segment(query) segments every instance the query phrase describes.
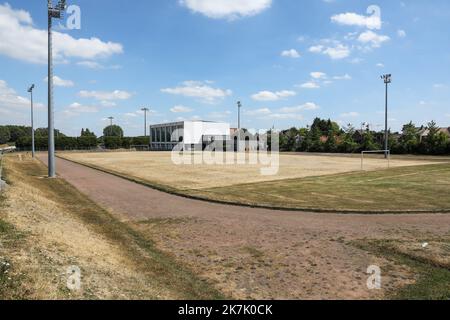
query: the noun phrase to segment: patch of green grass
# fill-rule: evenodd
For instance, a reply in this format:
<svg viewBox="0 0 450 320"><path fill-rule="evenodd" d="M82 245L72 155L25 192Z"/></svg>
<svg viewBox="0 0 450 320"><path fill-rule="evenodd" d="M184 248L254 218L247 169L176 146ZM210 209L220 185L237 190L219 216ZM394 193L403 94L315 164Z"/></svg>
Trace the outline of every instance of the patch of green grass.
<svg viewBox="0 0 450 320"><path fill-rule="evenodd" d="M170 225L185 224L194 221L194 219L190 218L150 218L152 219L148 219L141 221L139 221L138 224L145 225L150 225L163 226Z"/></svg>
<svg viewBox="0 0 450 320"><path fill-rule="evenodd" d="M387 297L394 300L450 300L450 269L438 266L435 262L424 258L415 256L412 254L406 254L397 250L392 246L390 241L363 241L352 243L359 248L394 261L400 264L405 265L412 269L418 278L415 283L406 286L395 292L391 292Z"/></svg>
<svg viewBox="0 0 450 320"><path fill-rule="evenodd" d="M120 221L107 211L99 206L64 180L60 179L48 179L42 178L46 173L46 168L40 162L14 162L15 167L28 176L27 182L35 186L45 193L54 201L64 207L65 211L72 213L82 220L87 226L96 232L103 235L121 247L124 253L130 256L142 273L147 275L152 284L173 292L175 296L181 299L221 299L225 297L209 283L178 262L171 256L157 249L152 241L148 239L129 225ZM9 172L8 167L5 173L8 177Z"/></svg>
<svg viewBox="0 0 450 320"><path fill-rule="evenodd" d="M450 163L432 165L396 168L385 170L366 172L358 172L317 177L238 185L227 187L190 191L189 194L213 200L245 205L292 209L309 209L345 211L407 211L437 211L441 210L450 211L450 197L448 197L448 190L450 186Z"/></svg>
<svg viewBox="0 0 450 320"><path fill-rule="evenodd" d="M14 227L14 226L5 221L0 218L0 242L1 246L0 257L0 300L4 300L23 299L27 297L27 293L22 284L25 280L25 275L21 275L15 274L15 266L11 259L7 256L4 256L14 251L20 249L21 242L19 241L24 237Z"/></svg>

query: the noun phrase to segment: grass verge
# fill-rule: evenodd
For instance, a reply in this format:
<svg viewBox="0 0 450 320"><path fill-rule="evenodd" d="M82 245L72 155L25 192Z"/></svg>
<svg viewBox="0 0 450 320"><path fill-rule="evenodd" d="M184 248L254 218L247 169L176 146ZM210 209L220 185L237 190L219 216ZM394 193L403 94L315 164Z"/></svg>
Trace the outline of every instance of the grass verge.
<svg viewBox="0 0 450 320"><path fill-rule="evenodd" d="M359 241L351 243L359 248L377 255L394 261L400 264L405 265L411 268L417 276L416 282L389 294L387 298L395 300L450 300L450 270L448 265L443 264L438 261L411 253L406 253L396 248L395 241L383 240Z"/></svg>
<svg viewBox="0 0 450 320"><path fill-rule="evenodd" d="M127 297L132 298L157 299L219 299L223 298L222 294L206 281L200 278L187 268L179 263L171 256L157 249L152 241L146 238L133 228L115 218L115 217L82 194L64 180L43 178L46 174L46 167L38 161L19 161L14 156L7 157L4 173L10 182L12 191L22 182L34 190L39 190L39 198L44 197L56 205L59 211L66 213L81 221L83 226L102 238L105 238L107 243L120 250L121 254L120 260L132 261L130 273L136 273L147 282L140 285L155 288L155 292L161 294L143 297L139 292L132 293ZM78 249L82 250L96 250L87 246ZM47 213L42 212L35 212L36 217ZM51 234L54 230L47 230L46 235ZM101 255L95 255L96 259L102 259ZM70 219L64 216L64 220Z"/></svg>

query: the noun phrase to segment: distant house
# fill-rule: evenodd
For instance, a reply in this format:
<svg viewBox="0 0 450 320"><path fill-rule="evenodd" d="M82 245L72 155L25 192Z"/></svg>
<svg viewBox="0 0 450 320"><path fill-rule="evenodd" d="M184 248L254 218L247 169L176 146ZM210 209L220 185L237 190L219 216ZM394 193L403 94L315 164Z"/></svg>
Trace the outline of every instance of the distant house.
<svg viewBox="0 0 450 320"><path fill-rule="evenodd" d="M424 138L428 137L429 133L430 132L428 128L423 127L419 129L419 137L421 142L422 142ZM437 132L441 133L441 132L445 134L446 136L450 138L450 127L446 127L448 128L439 128L439 131Z"/></svg>

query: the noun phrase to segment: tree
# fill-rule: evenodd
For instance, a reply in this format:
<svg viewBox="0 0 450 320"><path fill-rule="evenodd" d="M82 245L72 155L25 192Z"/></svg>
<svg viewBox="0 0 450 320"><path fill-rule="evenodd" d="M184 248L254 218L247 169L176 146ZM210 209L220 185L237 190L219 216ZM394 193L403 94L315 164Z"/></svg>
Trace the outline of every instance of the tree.
<svg viewBox="0 0 450 320"><path fill-rule="evenodd" d="M48 128L39 128L35 130L35 136L38 137L48 137ZM60 132L60 130L54 129L54 134L55 138L60 138L65 137L67 136Z"/></svg>
<svg viewBox="0 0 450 320"><path fill-rule="evenodd" d="M119 138L123 137L124 133L121 127L116 125L111 125L113 126L108 126L104 128L103 133L104 137L119 137Z"/></svg>
<svg viewBox="0 0 450 320"><path fill-rule="evenodd" d="M2 127L4 126L0 127L0 144L7 144L5 143L10 142L11 137L9 128L7 127Z"/></svg>
<svg viewBox="0 0 450 320"><path fill-rule="evenodd" d="M428 125L428 134L422 142L420 147L421 151L427 154L444 154L446 151L448 141L448 137L442 132L440 130L435 121L431 121Z"/></svg>
<svg viewBox="0 0 450 320"><path fill-rule="evenodd" d="M81 137L93 137L97 138L97 137L94 132L91 132L88 128L84 129L84 127L81 132L80 138Z"/></svg>
<svg viewBox="0 0 450 320"><path fill-rule="evenodd" d="M363 141L361 145L362 152L363 151L370 151L380 149L382 147L375 142L373 133L370 130L369 126L367 126L367 128L363 135Z"/></svg>
<svg viewBox="0 0 450 320"><path fill-rule="evenodd" d="M409 123L404 125L402 131L402 135L399 140L399 149L403 152L401 153L413 154L417 152L418 150L420 136L419 138L419 132L417 128L413 122L412 121Z"/></svg>
<svg viewBox="0 0 450 320"><path fill-rule="evenodd" d="M343 134L341 143L339 144L338 149L340 152L349 153L353 153L358 150L359 145L354 139L355 133L356 131L352 124L348 124L343 130Z"/></svg>

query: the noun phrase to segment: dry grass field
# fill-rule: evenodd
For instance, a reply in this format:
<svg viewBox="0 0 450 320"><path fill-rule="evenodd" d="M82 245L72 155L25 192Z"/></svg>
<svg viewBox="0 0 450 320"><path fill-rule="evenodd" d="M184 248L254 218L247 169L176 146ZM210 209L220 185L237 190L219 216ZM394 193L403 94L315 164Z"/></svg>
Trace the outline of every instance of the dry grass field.
<svg viewBox="0 0 450 320"><path fill-rule="evenodd" d="M58 158L58 169L63 179L45 179L46 169L43 163L15 155L5 157L5 178L9 186L0 198L0 299L217 299L225 296L237 299L450 299L449 238L449 215L435 214L401 215L317 214L232 207L176 197L94 170ZM366 286L366 267L374 263L383 269L382 290L368 290ZM82 291L70 292L65 286L68 265L78 265L82 272ZM448 164L427 166L433 180L443 185L448 181L448 168L434 167ZM399 176L414 177L404 183L414 184L423 177L404 172ZM400 167L391 170L415 170L420 167ZM382 170L364 173L371 175L394 171ZM282 181L300 181L307 178ZM434 199L445 198L435 194Z"/></svg>
<svg viewBox="0 0 450 320"><path fill-rule="evenodd" d="M239 164L225 165L177 165L172 162L170 153L160 153L119 152L115 153L64 153L59 155L63 158L123 176L174 193L205 199L229 203L274 208L337 211L401 211L450 210L450 198L444 197L450 184L450 158L421 157L417 159L410 157L398 157L391 159L389 171L387 161L380 156L370 156L365 159L364 166L365 171L361 171L361 158L357 155L328 155L280 154L279 173L272 176L263 176L260 170L262 165Z"/></svg>
<svg viewBox="0 0 450 320"><path fill-rule="evenodd" d="M46 168L42 163L27 156L12 155L4 156L4 176L9 185L7 191L0 195L0 299L181 299L192 299L222 297L217 291L165 254L155 248L152 240L147 240L61 179L45 179ZM69 291L66 286L68 277L67 268L74 265L81 269L82 291Z"/></svg>
<svg viewBox="0 0 450 320"><path fill-rule="evenodd" d="M359 157L310 155L280 154L280 168L278 174L271 176L262 176L260 170L264 165L238 165L234 164L228 165L176 165L172 162L170 152L118 152L116 153L60 153L59 156L76 162L106 169L157 184L179 189L201 189L230 186L247 183L252 183L329 175L349 172L360 171L361 167L361 161ZM365 170L385 169L388 165L385 160L378 158L370 158L365 160ZM402 167L433 163L432 161L407 159L409 160L391 160L391 167ZM223 156L218 153L218 157Z"/></svg>

